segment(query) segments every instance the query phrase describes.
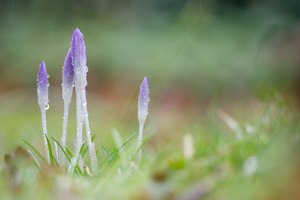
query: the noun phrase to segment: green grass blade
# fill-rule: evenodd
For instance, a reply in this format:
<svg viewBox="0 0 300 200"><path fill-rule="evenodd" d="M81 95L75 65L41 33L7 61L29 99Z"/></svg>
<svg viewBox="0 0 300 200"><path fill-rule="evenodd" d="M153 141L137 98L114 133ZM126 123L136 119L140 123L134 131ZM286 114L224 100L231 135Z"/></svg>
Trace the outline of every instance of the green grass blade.
<svg viewBox="0 0 300 200"><path fill-rule="evenodd" d="M71 160L68 170L69 174L74 174L79 176L83 176L84 174L80 168L80 166L78 164L79 159L80 155L78 158L77 157L75 161L74 158L75 160L74 156Z"/></svg>
<svg viewBox="0 0 300 200"><path fill-rule="evenodd" d="M38 158L42 161L47 165L49 165L49 164L46 159L46 158L42 156L36 148L32 146L29 142L24 139L22 139L25 144L31 149L32 149L34 153L38 156Z"/></svg>
<svg viewBox="0 0 300 200"><path fill-rule="evenodd" d="M91 140L93 143L94 141L96 136L97 135L93 134Z"/></svg>
<svg viewBox="0 0 300 200"><path fill-rule="evenodd" d="M109 154L112 156L109 156L108 163L109 166L114 160L115 162L115 158L119 155L118 150L115 150L111 153L113 154Z"/></svg>
<svg viewBox="0 0 300 200"><path fill-rule="evenodd" d="M49 151L50 164L53 166L59 166L59 165L53 154L51 144L49 139L47 135L46 134L46 138Z"/></svg>
<svg viewBox="0 0 300 200"><path fill-rule="evenodd" d="M138 150L137 148L133 155L133 157L136 157L139 152L144 146L148 141L150 139L147 137L143 139L142 143L139 147Z"/></svg>
<svg viewBox="0 0 300 200"><path fill-rule="evenodd" d="M82 158L85 156L88 150L88 146L86 144L85 147L83 149L82 154Z"/></svg>
<svg viewBox="0 0 300 200"><path fill-rule="evenodd" d="M125 142L123 144L118 150L119 152L121 150L130 143L130 141L134 138L136 134L135 133L131 135L125 140Z"/></svg>
<svg viewBox="0 0 300 200"><path fill-rule="evenodd" d="M39 163L35 156L33 154L30 150L27 150L31 157L32 157L34 165L36 166L39 171L41 168Z"/></svg>
<svg viewBox="0 0 300 200"><path fill-rule="evenodd" d="M65 148L66 152L69 156L71 158L73 158L73 154L70 149L66 146Z"/></svg>
<svg viewBox="0 0 300 200"><path fill-rule="evenodd" d="M106 149L102 143L100 143L100 147L98 148L96 152L98 152L99 148L101 148L104 153L104 154L107 159L108 155L107 150Z"/></svg>
<svg viewBox="0 0 300 200"><path fill-rule="evenodd" d="M84 142L81 147L79 153L79 154L81 157L83 159L88 149L88 146L84 143L86 142Z"/></svg>
<svg viewBox="0 0 300 200"><path fill-rule="evenodd" d="M75 166L75 171L78 175L83 176L84 174L80 168L78 164Z"/></svg>
<svg viewBox="0 0 300 200"><path fill-rule="evenodd" d="M107 152L102 144L101 142L101 144L103 147L105 151L104 151L106 156L106 160L105 158L103 165L106 161L109 166L115 159L119 154L119 152L125 148L132 140L135 136L137 134L133 133L135 134L130 135L125 141L119 149L116 149L111 152L108 155Z"/></svg>
<svg viewBox="0 0 300 200"><path fill-rule="evenodd" d="M62 151L69 162L70 163L71 163L71 159L66 151L57 140L53 137L50 138L58 145L58 146Z"/></svg>
<svg viewBox="0 0 300 200"><path fill-rule="evenodd" d="M86 154L88 150L88 144L87 146L84 142L80 150L80 154L83 159ZM95 136L97 135L93 134L95 135L92 135L91 141L94 142Z"/></svg>

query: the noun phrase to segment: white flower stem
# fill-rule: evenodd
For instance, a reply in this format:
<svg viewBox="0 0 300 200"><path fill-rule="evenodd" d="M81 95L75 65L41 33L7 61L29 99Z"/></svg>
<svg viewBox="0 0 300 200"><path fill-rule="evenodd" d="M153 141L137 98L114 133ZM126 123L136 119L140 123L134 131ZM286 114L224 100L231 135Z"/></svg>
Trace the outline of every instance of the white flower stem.
<svg viewBox="0 0 300 200"><path fill-rule="evenodd" d="M139 151L137 155L137 160L140 161L141 159L142 154L142 150L141 145L142 147L143 132L145 121L146 120L141 120L139 123L139 131L137 143L137 150L139 150Z"/></svg>
<svg viewBox="0 0 300 200"><path fill-rule="evenodd" d="M76 87L76 106L77 124L77 131L75 147L75 157L79 157L80 149L82 145L82 137L83 119L81 95L81 91L79 87Z"/></svg>
<svg viewBox="0 0 300 200"><path fill-rule="evenodd" d="M64 149L66 146L67 131L68 121L68 116L70 101L69 99L65 99L64 101L64 105L63 122L63 126L61 142L61 145ZM60 160L62 166L65 166L65 158L63 154L62 149L59 156Z"/></svg>
<svg viewBox="0 0 300 200"><path fill-rule="evenodd" d="M83 109L85 120L86 135L88 144L89 151L90 157L91 168L92 172L95 172L97 169L97 158L94 144L91 137L91 133L88 116L87 106L86 93L84 89L82 92L82 99Z"/></svg>
<svg viewBox="0 0 300 200"><path fill-rule="evenodd" d="M50 163L49 150L47 140L46 138L47 134L46 116L46 111L45 106L41 106L41 110L42 126L43 136L43 140L45 151L46 156L48 163Z"/></svg>
<svg viewBox="0 0 300 200"><path fill-rule="evenodd" d="M54 142L55 152L55 157L58 162L59 160L59 155L58 146L56 142Z"/></svg>
<svg viewBox="0 0 300 200"><path fill-rule="evenodd" d="M65 102L64 105L63 123L63 127L62 134L61 143L62 147L65 147L66 145L67 129L68 119L68 115L70 102Z"/></svg>

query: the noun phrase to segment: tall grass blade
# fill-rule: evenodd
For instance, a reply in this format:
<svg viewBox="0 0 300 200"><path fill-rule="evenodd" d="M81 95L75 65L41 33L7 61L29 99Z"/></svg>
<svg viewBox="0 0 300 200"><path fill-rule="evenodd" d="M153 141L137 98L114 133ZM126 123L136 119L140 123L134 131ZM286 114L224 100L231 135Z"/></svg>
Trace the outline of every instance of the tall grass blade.
<svg viewBox="0 0 300 200"><path fill-rule="evenodd" d="M32 150L38 157L41 161L47 165L49 165L49 164L46 159L46 158L41 155L39 151L40 150L38 150L34 147L27 141L24 139L22 139L25 144L31 149L32 149Z"/></svg>
<svg viewBox="0 0 300 200"><path fill-rule="evenodd" d="M64 154L66 158L69 162L70 164L71 162L71 158L67 152L66 151L57 140L53 137L50 138L58 145L58 146Z"/></svg>
<svg viewBox="0 0 300 200"><path fill-rule="evenodd" d="M59 165L53 154L51 144L49 139L47 135L46 134L46 138L49 151L50 164L53 166L59 166Z"/></svg>

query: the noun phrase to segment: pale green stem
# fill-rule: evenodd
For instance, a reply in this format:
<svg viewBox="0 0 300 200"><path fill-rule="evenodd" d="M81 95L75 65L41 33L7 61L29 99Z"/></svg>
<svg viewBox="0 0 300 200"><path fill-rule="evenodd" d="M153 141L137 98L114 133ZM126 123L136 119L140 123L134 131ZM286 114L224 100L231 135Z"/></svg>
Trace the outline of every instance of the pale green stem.
<svg viewBox="0 0 300 200"><path fill-rule="evenodd" d="M63 122L62 136L61 141L61 145L65 150L66 144L67 132L68 116L70 101L66 100L64 101L64 105ZM60 152L59 158L62 166L64 167L65 165L65 158L63 154L62 150L58 151Z"/></svg>
<svg viewBox="0 0 300 200"><path fill-rule="evenodd" d="M139 133L137 143L137 150L139 150L137 157L138 162L139 161L141 160L142 152L142 147L141 149L143 137L143 132L145 121L146 120L141 120L139 123Z"/></svg>
<svg viewBox="0 0 300 200"><path fill-rule="evenodd" d="M41 110L42 126L43 136L43 140L45 151L46 157L49 164L50 162L49 150L48 146L47 139L46 140L47 132L46 117L46 112L45 107L42 107L41 105Z"/></svg>
<svg viewBox="0 0 300 200"><path fill-rule="evenodd" d="M87 107L86 93L84 89L82 92L82 98L83 110L85 119L85 123L86 133L88 145L90 158L91 166L91 171L94 172L97 170L97 158L94 144L91 137L91 132L89 124L88 114Z"/></svg>
<svg viewBox="0 0 300 200"><path fill-rule="evenodd" d="M82 142L82 137L83 119L81 95L81 91L79 87L76 87L76 105L77 125L77 131L75 147L75 155L76 159L77 157L79 158L80 149L82 145L83 141Z"/></svg>

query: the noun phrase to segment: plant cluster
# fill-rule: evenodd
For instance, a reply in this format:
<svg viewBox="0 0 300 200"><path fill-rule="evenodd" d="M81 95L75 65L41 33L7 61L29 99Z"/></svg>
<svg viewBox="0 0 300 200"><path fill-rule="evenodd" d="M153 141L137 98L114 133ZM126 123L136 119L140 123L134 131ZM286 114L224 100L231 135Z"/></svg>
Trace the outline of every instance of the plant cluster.
<svg viewBox="0 0 300 200"><path fill-rule="evenodd" d="M54 142L54 149L52 148L47 130L46 116L46 112L49 108L48 88L49 88L48 75L45 62L41 61L38 74L37 83L37 89L38 103L41 111L42 125L42 134L46 158L39 153L29 142L25 141L40 159L34 158L35 163L40 169L40 164L38 160L41 160L48 164L60 167L65 170L70 174L82 174L84 170L94 173L96 172L98 168L97 153L95 147L94 140L95 134L93 136L90 128L86 93L88 66L87 68L86 50L84 38L80 30L76 28L72 35L71 43L65 58L62 70L62 96L64 103L62 133L60 142L51 136L51 138ZM140 90L138 98L138 112L139 130L136 149L137 153L136 159L140 161L142 152L141 148L143 143L143 134L144 126L148 113L149 92L147 76L145 77L140 86ZM68 117L69 109L74 88L76 95L76 140L74 146L74 155L72 152L67 146L67 139ZM83 159L87 152L89 153L90 168L83 164ZM85 130L86 140L83 136L84 130Z"/></svg>

